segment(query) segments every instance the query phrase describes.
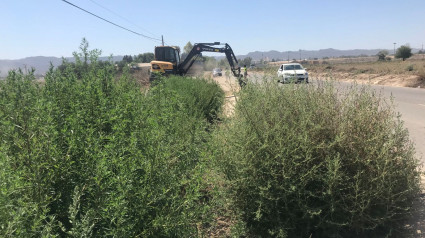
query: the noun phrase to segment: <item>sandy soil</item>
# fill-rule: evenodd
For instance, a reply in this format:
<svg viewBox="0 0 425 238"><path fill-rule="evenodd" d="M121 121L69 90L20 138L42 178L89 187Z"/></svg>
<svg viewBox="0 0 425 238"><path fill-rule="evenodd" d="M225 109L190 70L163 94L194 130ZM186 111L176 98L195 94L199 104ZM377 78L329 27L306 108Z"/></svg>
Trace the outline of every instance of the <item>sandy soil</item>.
<svg viewBox="0 0 425 238"><path fill-rule="evenodd" d="M134 78L135 77L142 87L146 87L150 84L149 79L149 71L148 73L149 68L148 67L144 67L137 70L134 70L130 71L130 72Z"/></svg>
<svg viewBox="0 0 425 238"><path fill-rule="evenodd" d="M228 117L232 116L234 112L234 108L236 103L236 95L238 91L239 93L240 87L236 78L228 74L229 73L225 71L223 76L212 77L210 72L205 72L205 76L210 79L210 77L219 84L225 93L225 101L223 110L223 114Z"/></svg>
<svg viewBox="0 0 425 238"><path fill-rule="evenodd" d="M339 81L350 82L356 81L359 83L369 83L375 85L379 85L399 87L406 87L425 88L425 79L415 75L391 75L369 74L355 74L347 73L333 72L332 74L326 73L312 73L313 79L335 79Z"/></svg>

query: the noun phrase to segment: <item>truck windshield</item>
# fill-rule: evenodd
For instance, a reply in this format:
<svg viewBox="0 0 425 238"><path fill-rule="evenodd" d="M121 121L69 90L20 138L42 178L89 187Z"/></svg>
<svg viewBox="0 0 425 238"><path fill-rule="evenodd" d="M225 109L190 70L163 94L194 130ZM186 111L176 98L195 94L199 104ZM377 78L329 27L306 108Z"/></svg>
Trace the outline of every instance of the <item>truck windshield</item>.
<svg viewBox="0 0 425 238"><path fill-rule="evenodd" d="M170 47L157 47L155 50L155 56L156 60L160 61L175 62L177 61L176 56L175 49Z"/></svg>

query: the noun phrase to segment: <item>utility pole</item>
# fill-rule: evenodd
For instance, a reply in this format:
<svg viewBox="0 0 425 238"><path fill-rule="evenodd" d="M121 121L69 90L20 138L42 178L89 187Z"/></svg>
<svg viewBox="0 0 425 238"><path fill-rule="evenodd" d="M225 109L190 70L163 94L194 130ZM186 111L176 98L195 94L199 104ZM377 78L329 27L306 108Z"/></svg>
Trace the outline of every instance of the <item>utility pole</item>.
<svg viewBox="0 0 425 238"><path fill-rule="evenodd" d="M162 41L162 46L164 46L164 42L163 35L161 35Z"/></svg>
<svg viewBox="0 0 425 238"><path fill-rule="evenodd" d="M394 58L395 56L395 49L396 43L392 43L394 44Z"/></svg>
<svg viewBox="0 0 425 238"><path fill-rule="evenodd" d="M287 61L289 62L289 51L287 51L287 58L288 60Z"/></svg>
<svg viewBox="0 0 425 238"><path fill-rule="evenodd" d="M425 53L423 49L423 42L422 45L422 51L423 61L424 59L425 54L423 53Z"/></svg>
<svg viewBox="0 0 425 238"><path fill-rule="evenodd" d="M299 58L300 56L299 60L301 61L301 49L299 49L299 56L300 54Z"/></svg>

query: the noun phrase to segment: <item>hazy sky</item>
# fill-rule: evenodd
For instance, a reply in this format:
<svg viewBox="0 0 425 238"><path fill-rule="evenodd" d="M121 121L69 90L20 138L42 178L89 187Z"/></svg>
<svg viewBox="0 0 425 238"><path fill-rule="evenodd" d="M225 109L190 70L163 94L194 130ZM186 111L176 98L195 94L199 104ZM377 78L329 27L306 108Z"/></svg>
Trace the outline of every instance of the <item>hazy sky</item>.
<svg viewBox="0 0 425 238"><path fill-rule="evenodd" d="M182 47L188 42L213 42L217 41L229 43L237 55L246 54L253 51L315 50L328 48L343 49L374 49L378 48L393 49L394 41L398 46L408 43L414 48L421 48L425 40L425 0L306 0L302 1L272 0L255 1L217 0L212 1L126 0L68 0L68 1L117 24L139 33L155 38L160 38L162 34L166 43ZM102 49L103 55L133 55L146 52L153 52L153 47L161 42L142 37L119 28L92 16L60 0L1 0L0 29L0 59L16 59L32 56L71 56L73 51L77 51L83 36L90 42L90 48Z"/></svg>

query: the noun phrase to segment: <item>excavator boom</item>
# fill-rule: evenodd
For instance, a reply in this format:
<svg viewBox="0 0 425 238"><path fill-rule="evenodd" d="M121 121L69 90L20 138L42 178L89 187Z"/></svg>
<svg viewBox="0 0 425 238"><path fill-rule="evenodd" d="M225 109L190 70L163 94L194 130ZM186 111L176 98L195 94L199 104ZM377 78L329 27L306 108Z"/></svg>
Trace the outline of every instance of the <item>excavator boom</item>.
<svg viewBox="0 0 425 238"><path fill-rule="evenodd" d="M225 53L227 59L229 63L231 71L235 77L240 77L240 67L238 66L238 62L234 53L230 46L226 43L222 44L219 42L215 42L213 43L195 43L192 49L187 56L184 61L179 64L177 68L178 72L182 75L186 74L195 61L197 57L201 55L202 52L210 52ZM213 47L218 45L223 47Z"/></svg>
<svg viewBox="0 0 425 238"><path fill-rule="evenodd" d="M224 53L229 63L231 71L236 78L241 78L240 69L238 62L234 53L230 46L226 43L222 44L219 42L212 43L195 43L188 55L183 62L180 61L179 48L172 46L159 46L155 48L155 59L151 61L150 76L150 81L154 80L157 74L167 75L172 74L185 75L189 70L195 61L197 57L201 56L201 52L211 52Z"/></svg>

